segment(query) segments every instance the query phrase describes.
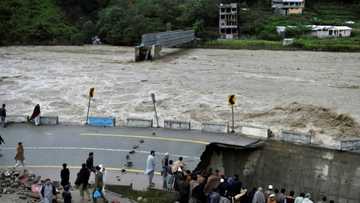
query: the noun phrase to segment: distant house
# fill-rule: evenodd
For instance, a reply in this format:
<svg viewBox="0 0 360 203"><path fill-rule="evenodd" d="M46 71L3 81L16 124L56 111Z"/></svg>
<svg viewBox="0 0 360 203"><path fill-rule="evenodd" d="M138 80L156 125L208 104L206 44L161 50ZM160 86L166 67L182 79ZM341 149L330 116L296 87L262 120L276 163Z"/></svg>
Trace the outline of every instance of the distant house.
<svg viewBox="0 0 360 203"><path fill-rule="evenodd" d="M352 28L351 28L347 26L333 26L315 25L308 25L305 27L309 28L309 35L320 38L339 37L350 37L351 35ZM282 37L285 37L286 31L286 29L296 28L296 26L277 26L276 29L277 33Z"/></svg>
<svg viewBox="0 0 360 203"><path fill-rule="evenodd" d="M282 15L283 15L302 14L305 6L305 0L272 0L272 8L274 13Z"/></svg>
<svg viewBox="0 0 360 203"><path fill-rule="evenodd" d="M336 37L350 37L351 35L352 28L351 28L347 26L331 26L315 25L311 25L311 36L314 36L319 38Z"/></svg>
<svg viewBox="0 0 360 203"><path fill-rule="evenodd" d="M219 7L219 30L220 38L225 39L231 39L238 38L239 34L239 27L238 23L239 19L239 7L237 3L223 4L221 3Z"/></svg>

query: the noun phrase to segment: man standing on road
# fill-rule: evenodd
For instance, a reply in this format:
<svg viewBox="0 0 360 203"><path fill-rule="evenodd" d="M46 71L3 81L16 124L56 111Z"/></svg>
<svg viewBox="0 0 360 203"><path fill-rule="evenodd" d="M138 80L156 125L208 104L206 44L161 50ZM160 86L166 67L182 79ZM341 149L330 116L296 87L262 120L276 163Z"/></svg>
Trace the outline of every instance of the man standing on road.
<svg viewBox="0 0 360 203"><path fill-rule="evenodd" d="M67 169L67 165L65 162L63 165L63 169L61 171L61 184L63 187L64 188L66 187L64 186L70 185L69 179L70 177L70 172L68 168Z"/></svg>
<svg viewBox="0 0 360 203"><path fill-rule="evenodd" d="M102 198L103 200L103 202L108 202L104 195L103 190L104 183L103 178L103 173L101 172L101 168L100 166L96 166L95 169L96 169L94 190L93 193L93 202L96 203L97 201L97 199Z"/></svg>
<svg viewBox="0 0 360 203"><path fill-rule="evenodd" d="M6 107L5 109L6 105L4 104L2 104L2 108L0 108L0 117L3 128L6 128Z"/></svg>
<svg viewBox="0 0 360 203"><path fill-rule="evenodd" d="M77 180L75 184L79 186L80 194L82 202L84 199L84 193L86 193L88 198L88 201L91 201L90 196L90 192L89 194L88 187L89 183L88 183L90 176L90 172L88 168L87 168L85 163L84 163L78 174Z"/></svg>
<svg viewBox="0 0 360 203"><path fill-rule="evenodd" d="M152 181L154 176L155 168L155 151L152 150L150 153L150 154L147 159L146 164L145 174L148 175L149 181L149 188L152 187L156 186L155 185Z"/></svg>
<svg viewBox="0 0 360 203"><path fill-rule="evenodd" d="M15 168L17 168L20 164L24 167L25 167L24 162L25 159L24 154L24 150L23 146L21 142L19 142L16 149L16 154L15 158L16 162Z"/></svg>
<svg viewBox="0 0 360 203"><path fill-rule="evenodd" d="M169 166L168 168L169 162L169 153L165 153L164 158L161 160L162 168L161 174L163 178L163 189L166 190L167 190L167 176L169 172Z"/></svg>
<svg viewBox="0 0 360 203"><path fill-rule="evenodd" d="M86 166L91 172L95 172L94 163L94 156L93 152L90 152L88 157L86 161Z"/></svg>

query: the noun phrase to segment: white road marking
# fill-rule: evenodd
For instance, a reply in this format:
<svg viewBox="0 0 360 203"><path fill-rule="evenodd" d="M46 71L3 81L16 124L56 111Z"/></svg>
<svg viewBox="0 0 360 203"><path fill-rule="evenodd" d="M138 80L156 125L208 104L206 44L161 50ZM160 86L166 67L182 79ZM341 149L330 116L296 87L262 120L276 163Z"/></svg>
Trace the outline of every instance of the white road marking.
<svg viewBox="0 0 360 203"><path fill-rule="evenodd" d="M131 138L144 139L159 140L163 141L182 142L196 144L206 145L211 144L207 141L190 139L175 138L171 137L153 136L146 136L134 135L116 134L111 134L93 133L82 133L79 135L86 136L94 136L113 137L118 137Z"/></svg>
<svg viewBox="0 0 360 203"><path fill-rule="evenodd" d="M129 152L133 150L131 149L121 149L103 148L83 147L24 147L25 150L76 150L95 151L101 151L120 152ZM183 155L177 154L169 153L170 156L181 157L192 160L200 160L200 157ZM136 150L135 149L136 153L146 154L146 155L150 154L150 151ZM5 150L16 150L16 147L3 147L0 149ZM159 152L155 152L158 154L164 156L165 154L166 153Z"/></svg>

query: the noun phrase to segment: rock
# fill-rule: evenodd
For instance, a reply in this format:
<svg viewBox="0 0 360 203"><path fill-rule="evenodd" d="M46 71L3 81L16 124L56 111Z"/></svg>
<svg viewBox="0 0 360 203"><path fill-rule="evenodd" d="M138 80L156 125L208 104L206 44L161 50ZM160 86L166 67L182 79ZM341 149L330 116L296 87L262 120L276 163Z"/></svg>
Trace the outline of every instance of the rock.
<svg viewBox="0 0 360 203"><path fill-rule="evenodd" d="M132 167L133 166L133 162L129 161L126 163L127 168L128 167Z"/></svg>
<svg viewBox="0 0 360 203"><path fill-rule="evenodd" d="M136 149L140 147L137 145L133 145L133 147L131 148Z"/></svg>
<svg viewBox="0 0 360 203"><path fill-rule="evenodd" d="M19 196L19 199L23 199L24 200L28 198L25 196L21 196L23 195Z"/></svg>

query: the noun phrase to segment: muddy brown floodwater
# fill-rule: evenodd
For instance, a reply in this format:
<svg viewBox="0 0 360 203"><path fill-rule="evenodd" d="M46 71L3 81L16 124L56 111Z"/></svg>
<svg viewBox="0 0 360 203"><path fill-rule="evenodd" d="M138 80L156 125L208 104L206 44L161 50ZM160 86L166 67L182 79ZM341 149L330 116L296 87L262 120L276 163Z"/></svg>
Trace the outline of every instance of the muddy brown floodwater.
<svg viewBox="0 0 360 203"><path fill-rule="evenodd" d="M165 55L160 61L133 63L134 49L130 47L93 46L20 46L20 47L0 47L0 103L7 103L8 114L30 114L35 104L40 103L44 115L59 115L62 121L81 122L85 121L88 89L95 86L95 95L91 115L104 116L115 116L121 123L128 117L138 117L153 118L150 93L154 92L157 98L160 121L168 119L191 120L198 129L201 122L225 122L231 118L230 109L227 103L228 94L237 94L236 121L269 126L276 131L281 128L298 130L303 132L314 131L319 142L331 143L333 138L360 135L359 123L360 117L360 53L311 52L295 51L236 50L196 49L188 50L168 49L163 51Z"/></svg>

